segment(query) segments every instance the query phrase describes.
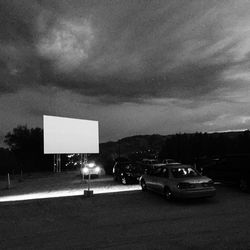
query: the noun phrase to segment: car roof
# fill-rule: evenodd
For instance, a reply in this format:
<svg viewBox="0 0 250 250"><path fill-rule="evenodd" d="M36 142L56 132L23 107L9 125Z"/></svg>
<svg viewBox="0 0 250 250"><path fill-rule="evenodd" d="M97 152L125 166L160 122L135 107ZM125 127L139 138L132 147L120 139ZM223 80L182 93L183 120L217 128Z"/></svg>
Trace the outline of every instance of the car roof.
<svg viewBox="0 0 250 250"><path fill-rule="evenodd" d="M154 163L152 164L151 165L151 166L156 167L163 167L169 164L161 163Z"/></svg>
<svg viewBox="0 0 250 250"><path fill-rule="evenodd" d="M149 162L153 161L153 162L158 160L156 159L149 159L145 158L141 160L144 161L151 161Z"/></svg>
<svg viewBox="0 0 250 250"><path fill-rule="evenodd" d="M129 161L124 161L122 162L117 162L118 165L127 165L133 163Z"/></svg>
<svg viewBox="0 0 250 250"><path fill-rule="evenodd" d="M167 168L184 168L191 167L193 166L189 165L178 163L175 163L171 164L166 164L163 166L160 167Z"/></svg>

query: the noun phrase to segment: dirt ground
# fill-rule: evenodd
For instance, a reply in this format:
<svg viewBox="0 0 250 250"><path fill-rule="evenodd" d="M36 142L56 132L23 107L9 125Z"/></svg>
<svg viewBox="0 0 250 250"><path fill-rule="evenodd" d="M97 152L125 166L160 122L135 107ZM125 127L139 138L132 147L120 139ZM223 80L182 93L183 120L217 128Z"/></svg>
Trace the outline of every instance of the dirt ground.
<svg viewBox="0 0 250 250"><path fill-rule="evenodd" d="M9 189L5 187L7 187L7 178L2 177L2 180L0 180L0 203L7 201L19 200L38 199L52 197L60 197L82 195L84 190L88 189L88 180L82 178L78 171L66 171L68 172L54 173L40 173L25 175L20 180L20 176L11 176L11 184ZM120 185L116 182L113 181L113 177L104 175L97 178L91 179L90 184L90 189L94 191L94 193L101 193L116 192L134 190L139 190L140 188L138 184L132 185Z"/></svg>
<svg viewBox="0 0 250 250"><path fill-rule="evenodd" d="M49 172L41 173L23 174L22 179L20 175L10 176L10 189L7 189L7 176L1 176L0 183L0 196L12 195L33 193L36 192L44 192L48 191L50 192L54 191L63 190L83 188L87 184L87 180L83 180L81 175L79 171L75 170L76 171L67 171L59 173L55 173ZM100 182L100 180L107 180L112 181L112 176L100 176L100 178L94 179L90 181L95 182ZM95 184L96 187L99 184Z"/></svg>
<svg viewBox="0 0 250 250"><path fill-rule="evenodd" d="M0 249L7 249L250 249L250 194L243 193L232 187L217 186L217 196L211 199L167 202L159 195L149 192L138 191L104 194L97 194L91 198L84 198L82 196L26 201L0 203Z"/></svg>

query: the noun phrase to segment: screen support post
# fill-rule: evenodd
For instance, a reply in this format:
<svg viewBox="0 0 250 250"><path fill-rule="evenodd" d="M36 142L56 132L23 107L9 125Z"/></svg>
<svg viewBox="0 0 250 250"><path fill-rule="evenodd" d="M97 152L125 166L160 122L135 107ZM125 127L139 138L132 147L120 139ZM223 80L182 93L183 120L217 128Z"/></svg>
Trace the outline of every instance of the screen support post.
<svg viewBox="0 0 250 250"><path fill-rule="evenodd" d="M54 154L53 166L53 170L54 174L56 171L56 173L61 172L61 155L59 154Z"/></svg>
<svg viewBox="0 0 250 250"><path fill-rule="evenodd" d="M89 197L93 196L93 190L90 190L90 174L91 174L89 170L88 175L88 185L87 190L84 190L84 195L85 197ZM87 154L84 154L84 167L87 167Z"/></svg>
<svg viewBox="0 0 250 250"><path fill-rule="evenodd" d="M83 166L83 155L81 152L80 157L80 171L82 178L82 183L84 183L84 179Z"/></svg>

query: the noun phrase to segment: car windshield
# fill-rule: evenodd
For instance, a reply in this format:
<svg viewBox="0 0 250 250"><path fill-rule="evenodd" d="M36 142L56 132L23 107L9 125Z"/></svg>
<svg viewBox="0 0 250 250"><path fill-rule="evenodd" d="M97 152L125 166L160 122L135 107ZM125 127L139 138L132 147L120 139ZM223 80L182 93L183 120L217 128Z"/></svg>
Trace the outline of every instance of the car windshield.
<svg viewBox="0 0 250 250"><path fill-rule="evenodd" d="M167 159L162 161L165 163L176 163L176 161L172 159Z"/></svg>
<svg viewBox="0 0 250 250"><path fill-rule="evenodd" d="M146 164L155 164L160 163L156 160L143 160L143 163Z"/></svg>
<svg viewBox="0 0 250 250"><path fill-rule="evenodd" d="M181 167L177 168L172 168L171 171L174 177L176 178L193 177L199 176L198 172L194 169L190 167Z"/></svg>
<svg viewBox="0 0 250 250"><path fill-rule="evenodd" d="M139 166L130 164L128 165L124 168L128 171L132 172L136 172L141 171L141 168Z"/></svg>

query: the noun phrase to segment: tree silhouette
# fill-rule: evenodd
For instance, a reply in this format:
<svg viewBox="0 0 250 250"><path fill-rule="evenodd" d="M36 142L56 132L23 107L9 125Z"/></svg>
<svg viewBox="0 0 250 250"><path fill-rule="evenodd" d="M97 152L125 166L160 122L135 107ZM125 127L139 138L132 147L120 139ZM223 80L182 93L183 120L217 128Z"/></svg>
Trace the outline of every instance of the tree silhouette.
<svg viewBox="0 0 250 250"><path fill-rule="evenodd" d="M1 160L0 169L0 174L14 173L13 172L16 168L17 170L17 166L18 166L14 155L13 154L9 149L4 148L0 148L0 156Z"/></svg>
<svg viewBox="0 0 250 250"><path fill-rule="evenodd" d="M204 158L209 158L220 157L228 155L243 154L250 154L250 132L248 129L247 131L241 132L215 133L209 134L205 133L183 134L177 134L167 137L165 142L160 153L160 158L173 158L180 162L187 163L196 163L197 159Z"/></svg>
<svg viewBox="0 0 250 250"><path fill-rule="evenodd" d="M52 161L51 156L47 156L43 154L43 130L40 128L34 128L28 129L27 126L19 126L15 128L14 127L13 131L8 133L5 137L5 142L9 147L10 151L14 154L18 163L18 171L20 170L29 172L34 171L48 170L51 169Z"/></svg>

